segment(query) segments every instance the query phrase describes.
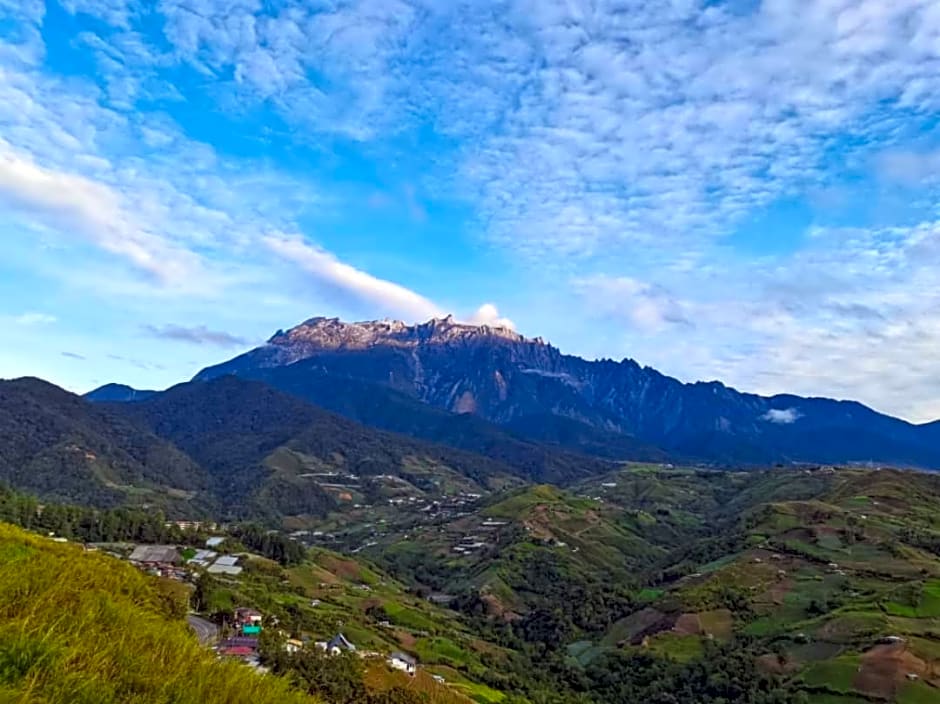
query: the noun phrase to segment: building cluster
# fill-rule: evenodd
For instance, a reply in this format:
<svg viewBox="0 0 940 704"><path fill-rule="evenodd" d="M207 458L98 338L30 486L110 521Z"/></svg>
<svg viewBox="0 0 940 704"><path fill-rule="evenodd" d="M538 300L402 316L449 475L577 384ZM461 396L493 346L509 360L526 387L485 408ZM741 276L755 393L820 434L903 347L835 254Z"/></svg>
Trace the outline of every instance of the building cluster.
<svg viewBox="0 0 940 704"><path fill-rule="evenodd" d="M256 669L264 670L260 663L259 640L262 629L263 615L258 611L251 608L242 607L235 610L233 619L236 635L227 638L220 642L216 648L220 657L235 658Z"/></svg>
<svg viewBox="0 0 940 704"><path fill-rule="evenodd" d="M462 535L455 544L451 548L453 552L464 555L476 553L481 551L491 546L494 542L493 533L497 531L501 528L510 525L508 521L487 518L473 529L474 533Z"/></svg>
<svg viewBox="0 0 940 704"><path fill-rule="evenodd" d="M264 627L264 616L259 610L246 607L235 608L232 618L234 633L216 644L214 648L220 658L236 659L253 668L262 672L267 670L261 663L259 645L262 631ZM338 656L345 653L354 654L363 658L379 658L383 657L380 653L360 649L342 633L338 633L329 640L312 642L313 647L331 656ZM413 676L417 669L417 660L407 653L396 651L385 657L386 664L391 668ZM302 639L290 638L284 642L284 649L289 653L297 653L310 645L310 640L305 635Z"/></svg>
<svg viewBox="0 0 940 704"><path fill-rule="evenodd" d="M207 539L206 548L197 550L188 560L184 560L182 551L176 545L136 545L127 557L128 561L151 574L181 581L189 579L192 567L200 567L212 574L238 576L244 569L239 563L242 558L232 555L221 555L211 548L220 546L224 541L223 536Z"/></svg>

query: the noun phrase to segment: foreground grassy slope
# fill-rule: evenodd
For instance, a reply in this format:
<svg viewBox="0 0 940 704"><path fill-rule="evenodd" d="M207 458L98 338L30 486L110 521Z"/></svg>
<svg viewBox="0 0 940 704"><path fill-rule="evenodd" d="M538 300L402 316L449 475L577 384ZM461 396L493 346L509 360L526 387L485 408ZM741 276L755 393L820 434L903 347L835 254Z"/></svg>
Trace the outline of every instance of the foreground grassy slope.
<svg viewBox="0 0 940 704"><path fill-rule="evenodd" d="M182 608L181 595L174 596L129 566L102 555L84 553L77 546L58 544L0 523L0 702L29 702L91 704L232 704L249 701L253 704L315 704L315 699L290 691L285 681L256 675L242 665L218 662L197 644L179 615ZM167 611L179 614L176 618L168 618Z"/></svg>

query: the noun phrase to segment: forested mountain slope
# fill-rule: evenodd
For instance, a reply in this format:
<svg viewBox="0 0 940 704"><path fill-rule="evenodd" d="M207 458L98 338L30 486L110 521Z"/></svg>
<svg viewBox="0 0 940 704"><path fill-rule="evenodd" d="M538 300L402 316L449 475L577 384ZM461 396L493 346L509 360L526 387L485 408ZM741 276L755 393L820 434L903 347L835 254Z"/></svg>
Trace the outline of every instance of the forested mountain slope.
<svg viewBox="0 0 940 704"><path fill-rule="evenodd" d="M30 378L0 382L0 480L49 498L76 501L101 506L149 502L199 513L212 509L215 503L209 491L209 478L199 465L172 444L139 425L41 380Z"/></svg>
<svg viewBox="0 0 940 704"><path fill-rule="evenodd" d="M275 334L266 345L197 374L198 381L229 374L263 379L280 386L281 373L270 371L294 367L287 382L294 392L304 396L303 375L310 375L312 385L321 374L385 385L430 405L459 413L469 413L522 432L535 427L538 439L561 443L571 431L561 426L556 434L547 433L545 424L526 420L556 415L622 437L621 443L632 443L634 456L620 459L649 459L650 447L659 447L673 454L716 463L837 462L865 461L940 468L940 436L935 425L916 426L878 413L858 403L787 395L765 397L736 391L717 382L685 384L628 359L590 361L564 354L540 339L529 339L507 329L458 324L450 317L412 326L392 320L345 324L337 319L314 318L288 331ZM616 446L613 441L599 444L588 440L580 448L589 451Z"/></svg>

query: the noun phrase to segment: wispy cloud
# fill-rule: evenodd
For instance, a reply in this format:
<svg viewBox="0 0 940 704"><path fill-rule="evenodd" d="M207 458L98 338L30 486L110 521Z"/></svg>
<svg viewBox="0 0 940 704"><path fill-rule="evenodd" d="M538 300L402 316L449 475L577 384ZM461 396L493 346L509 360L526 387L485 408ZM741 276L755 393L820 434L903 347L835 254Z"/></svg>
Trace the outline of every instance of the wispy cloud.
<svg viewBox="0 0 940 704"><path fill-rule="evenodd" d="M678 300L663 287L624 276L616 277L596 275L591 277L574 279L572 286L594 313L619 318L633 327L644 332L658 332L674 326L693 326L695 304Z"/></svg>
<svg viewBox="0 0 940 704"><path fill-rule="evenodd" d="M338 260L334 255L306 242L298 236L270 235L262 240L272 252L296 265L313 276L316 283L327 287L358 304L364 303L374 310L380 310L393 315L406 317L409 321L424 320L442 315L443 311L433 302L421 295L399 284L381 279Z"/></svg>
<svg viewBox="0 0 940 704"><path fill-rule="evenodd" d="M57 317L50 314L39 312L26 312L13 317L14 324L25 326L35 326L50 325L57 322Z"/></svg>
<svg viewBox="0 0 940 704"><path fill-rule="evenodd" d="M250 342L242 337L223 331L210 329L204 325L190 327L173 324L162 325L164 326L147 325L143 328L148 335L158 338L198 345L208 345L226 348L247 346Z"/></svg>
<svg viewBox="0 0 940 704"><path fill-rule="evenodd" d="M940 150L929 150L914 151L902 149L887 150L878 156L877 163L881 174L887 178L908 185L918 185L926 181L935 181L940 179Z"/></svg>
<svg viewBox="0 0 940 704"><path fill-rule="evenodd" d="M165 284L178 284L199 273L199 258L192 252L175 248L158 236L141 229L124 207L118 194L106 186L78 175L43 167L27 155L17 153L0 139L0 202L15 210L27 213L62 231L73 231L83 234L100 247L131 262L135 266L152 275Z"/></svg>
<svg viewBox="0 0 940 704"><path fill-rule="evenodd" d="M64 357L76 360L82 361L86 361L87 359L86 357L80 354L72 352L64 351L60 354Z"/></svg>

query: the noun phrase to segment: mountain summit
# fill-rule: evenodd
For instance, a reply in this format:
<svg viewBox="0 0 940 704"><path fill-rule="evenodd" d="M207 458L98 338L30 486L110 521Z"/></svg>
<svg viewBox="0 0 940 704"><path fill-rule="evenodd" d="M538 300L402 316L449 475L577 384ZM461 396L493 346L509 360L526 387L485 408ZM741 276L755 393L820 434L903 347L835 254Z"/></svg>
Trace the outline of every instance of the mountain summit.
<svg viewBox="0 0 940 704"><path fill-rule="evenodd" d="M482 341L503 340L514 343L545 344L539 339L529 341L508 327L458 323L451 314L443 318L436 318L420 324L410 325L398 320L369 321L346 323L337 318L315 317L285 332L279 331L268 342L271 351L285 359L294 361L308 357L318 352L362 350L381 345L399 348L413 348L421 345L436 344L470 344Z"/></svg>
<svg viewBox="0 0 940 704"><path fill-rule="evenodd" d="M782 395L766 397L740 392L716 382L686 384L628 359L590 361L564 354L540 339L529 339L508 328L466 325L449 317L411 326L397 321L346 323L336 319L314 318L286 332L277 332L266 345L197 374L197 381L232 374L258 379L296 394L318 398L327 379L334 394L337 380L371 384L377 389L389 389L453 413L476 415L526 437L570 447L589 435L594 447L605 444L597 436L631 438L683 457L718 463L821 462L869 462L940 467L940 429L936 425L918 426L880 414L856 402Z"/></svg>
<svg viewBox="0 0 940 704"><path fill-rule="evenodd" d="M461 345L465 346L500 342L519 345L547 346L540 338L529 340L508 327L460 323L450 315L443 318L436 318L420 324L410 325L398 320L384 320L347 323L337 318L314 317L286 331L278 330L265 345L222 365L205 370L195 377L199 380L216 376L220 373L239 373L243 367L273 367L286 365L324 353L345 352L358 352L383 347L391 349L407 350L431 345L442 346Z"/></svg>

